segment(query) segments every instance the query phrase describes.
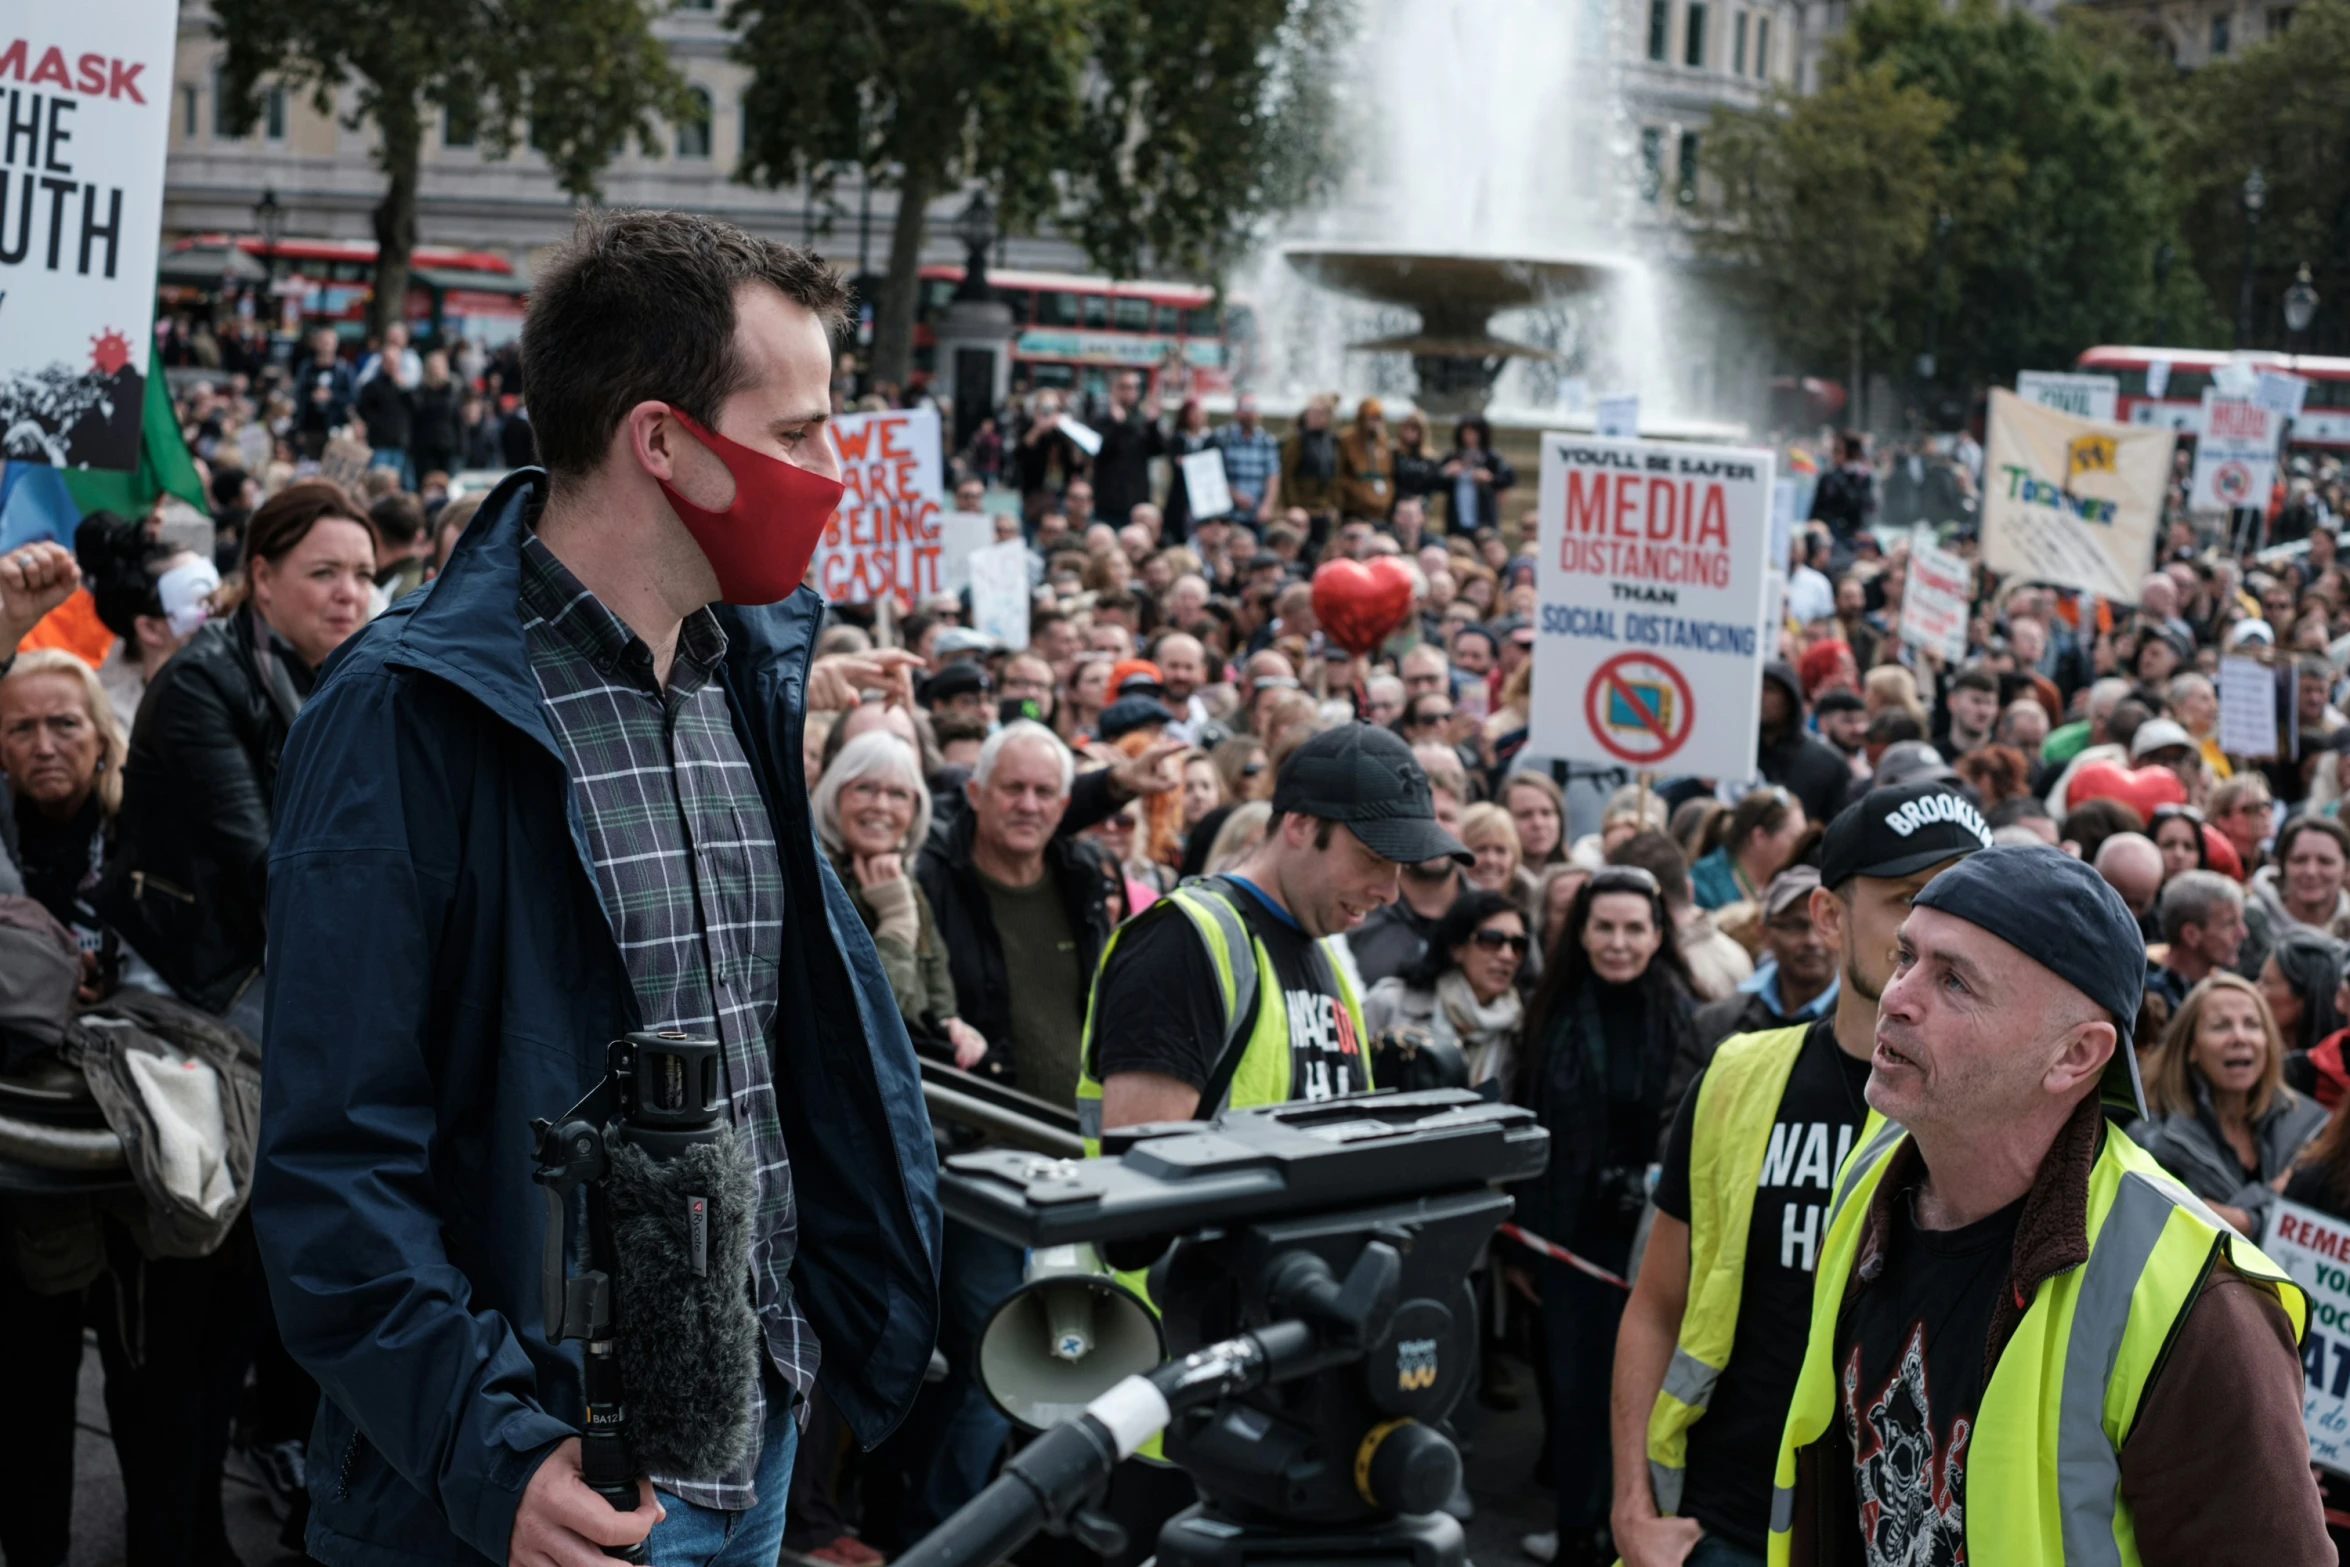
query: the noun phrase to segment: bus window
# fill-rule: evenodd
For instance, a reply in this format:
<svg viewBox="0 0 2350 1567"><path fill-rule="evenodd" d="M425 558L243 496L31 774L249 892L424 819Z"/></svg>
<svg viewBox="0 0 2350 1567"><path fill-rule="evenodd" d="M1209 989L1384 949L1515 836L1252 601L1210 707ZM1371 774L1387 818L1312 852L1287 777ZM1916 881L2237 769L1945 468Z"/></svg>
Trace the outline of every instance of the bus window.
<svg viewBox="0 0 2350 1567"><path fill-rule="evenodd" d="M1119 297L1112 301L1113 311L1112 321L1115 329L1123 331L1146 332L1150 330L1152 312L1149 300L1127 297Z"/></svg>
<svg viewBox="0 0 2350 1567"><path fill-rule="evenodd" d="M1030 363L1023 366L1033 386L1038 389L1048 388L1066 390L1072 387L1075 381L1074 367L1066 364L1042 363Z"/></svg>
<svg viewBox="0 0 2350 1567"><path fill-rule="evenodd" d="M1182 330L1182 313L1181 308L1170 304L1160 304L1155 307L1155 329L1159 334L1178 335Z"/></svg>
<svg viewBox="0 0 2350 1567"><path fill-rule="evenodd" d="M934 324L942 318L959 285L956 280L936 278L919 279L917 320L924 324Z"/></svg>
<svg viewBox="0 0 2350 1567"><path fill-rule="evenodd" d="M1109 324L1109 301L1106 296L1098 294L1087 294L1079 297L1081 309L1081 324L1088 329L1106 329Z"/></svg>
<svg viewBox="0 0 2350 1567"><path fill-rule="evenodd" d="M1186 321L1183 334L1188 336L1209 337L1219 335L1217 312L1212 305L1189 308L1185 313Z"/></svg>
<svg viewBox="0 0 2350 1567"><path fill-rule="evenodd" d="M1078 297L1074 292L1039 290L1037 296L1036 325L1048 327L1073 327L1079 324Z"/></svg>
<svg viewBox="0 0 2350 1567"><path fill-rule="evenodd" d="M995 289L995 297L1009 308L1014 326L1025 326L1030 324L1034 307L1034 291L1027 289Z"/></svg>

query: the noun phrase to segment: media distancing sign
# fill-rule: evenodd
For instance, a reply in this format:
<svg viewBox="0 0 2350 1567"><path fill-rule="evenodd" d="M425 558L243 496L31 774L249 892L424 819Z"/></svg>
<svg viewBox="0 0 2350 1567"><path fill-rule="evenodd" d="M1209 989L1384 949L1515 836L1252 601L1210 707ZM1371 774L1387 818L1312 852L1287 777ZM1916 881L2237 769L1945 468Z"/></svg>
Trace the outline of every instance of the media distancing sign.
<svg viewBox="0 0 2350 1567"><path fill-rule="evenodd" d="M1543 439L1531 752L1535 754L1674 775L1746 780L1755 773L1761 666L1773 649L1763 620L1773 472L1773 454L1762 450L1552 433Z"/></svg>

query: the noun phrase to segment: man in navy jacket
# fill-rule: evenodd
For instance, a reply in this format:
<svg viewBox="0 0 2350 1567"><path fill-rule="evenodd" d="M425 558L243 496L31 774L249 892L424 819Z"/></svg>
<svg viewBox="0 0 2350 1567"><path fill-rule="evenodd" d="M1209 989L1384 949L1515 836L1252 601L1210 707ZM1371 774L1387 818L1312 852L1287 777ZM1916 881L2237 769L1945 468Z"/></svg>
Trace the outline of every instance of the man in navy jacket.
<svg viewBox="0 0 2350 1567"><path fill-rule="evenodd" d="M697 216L603 212L541 274L524 331L525 378L547 468L517 471L487 501L440 576L347 643L295 724L283 757L271 865L265 1094L253 1210L284 1340L325 1394L309 1451L309 1554L336 1567L410 1567L487 1559L534 1567L600 1567L602 1547L649 1538L653 1561L773 1565L798 1411L815 1377L866 1444L895 1426L919 1390L936 1328L939 1230L934 1153L912 1052L866 930L815 841L800 758L806 681L823 605L797 578L838 484L828 436L830 344L847 296L814 257ZM764 1331L762 1448L743 1474L664 1478L634 1513L616 1513L578 1479L578 1346L547 1343L538 1270L543 1224L529 1121L565 1110L602 1074L606 1043L635 1028L669 1025L722 1036L733 1124L760 1168L750 1292Z"/></svg>

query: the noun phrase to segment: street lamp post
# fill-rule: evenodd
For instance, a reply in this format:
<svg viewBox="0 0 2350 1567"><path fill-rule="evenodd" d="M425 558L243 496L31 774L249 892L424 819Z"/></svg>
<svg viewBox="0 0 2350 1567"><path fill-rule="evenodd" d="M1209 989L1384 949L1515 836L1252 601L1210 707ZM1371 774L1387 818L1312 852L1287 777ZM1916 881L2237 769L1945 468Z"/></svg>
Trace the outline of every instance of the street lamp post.
<svg viewBox="0 0 2350 1567"><path fill-rule="evenodd" d="M976 191L955 222L956 235L966 247L965 275L954 296L958 300L985 302L992 297L986 278L987 253L997 242L998 230L992 207L984 190Z"/></svg>
<svg viewBox="0 0 2350 1567"><path fill-rule="evenodd" d="M278 246L283 230L284 212L272 186L266 188L253 209L256 228L262 238L264 251L265 285L270 335L274 337L281 308L275 289L277 277Z"/></svg>
<svg viewBox="0 0 2350 1567"><path fill-rule="evenodd" d="M1915 366L1919 386L1915 399L1920 402L1932 393L1932 386L1938 371L1938 335L1946 266L1946 241L1953 224L1950 215L1946 211L1937 213L1934 225L1936 262L1929 307L1925 349L1917 358ZM1918 411L1923 415L1927 429L1933 428L1933 412L1921 407Z"/></svg>
<svg viewBox="0 0 2350 1567"><path fill-rule="evenodd" d="M2255 165L2242 186L2241 198L2246 224L2245 250L2240 283L2239 311L2234 345L2240 349L2249 346L2253 330L2253 303L2255 256L2258 230L2265 202L2266 184L2262 170Z"/></svg>
<svg viewBox="0 0 2350 1567"><path fill-rule="evenodd" d="M2303 336L2308 330L2321 299L2313 285L2309 265L2305 262L2300 265L2294 282L2283 294L2283 310L2291 347L2298 351Z"/></svg>

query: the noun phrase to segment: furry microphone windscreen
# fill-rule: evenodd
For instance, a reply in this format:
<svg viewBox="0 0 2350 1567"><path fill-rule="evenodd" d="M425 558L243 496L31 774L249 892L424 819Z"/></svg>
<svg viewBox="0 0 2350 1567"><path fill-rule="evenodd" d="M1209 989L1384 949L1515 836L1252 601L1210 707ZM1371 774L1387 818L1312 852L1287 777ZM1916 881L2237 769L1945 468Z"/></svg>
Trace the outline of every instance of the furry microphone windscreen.
<svg viewBox="0 0 2350 1567"><path fill-rule="evenodd" d="M643 1472L667 1478L708 1481L722 1477L749 1457L755 1437L751 1401L761 1373L761 1333L749 1291L749 1253L757 1184L747 1156L730 1129L672 1160L656 1160L636 1146L614 1139L606 1183L616 1258L616 1336L626 1396L627 1438Z"/></svg>

